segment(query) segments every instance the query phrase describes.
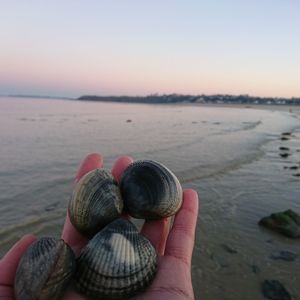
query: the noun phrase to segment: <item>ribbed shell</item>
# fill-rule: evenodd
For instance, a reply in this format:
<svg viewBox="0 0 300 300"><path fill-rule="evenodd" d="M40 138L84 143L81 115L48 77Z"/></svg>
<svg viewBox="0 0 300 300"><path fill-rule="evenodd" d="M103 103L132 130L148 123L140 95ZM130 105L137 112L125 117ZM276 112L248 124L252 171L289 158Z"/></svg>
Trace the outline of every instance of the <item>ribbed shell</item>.
<svg viewBox="0 0 300 300"><path fill-rule="evenodd" d="M16 300L37 300L58 299L63 294L75 271L75 257L71 248L62 240L58 240L54 238L41 238L32 244L26 251L21 259L17 269L15 280L15 296Z"/></svg>
<svg viewBox="0 0 300 300"><path fill-rule="evenodd" d="M120 216L123 206L123 202L121 198L119 187L110 173L103 169L95 169L84 176L76 185L71 199L69 203L69 214L72 224L82 233L88 236L92 236L105 226Z"/></svg>
<svg viewBox="0 0 300 300"><path fill-rule="evenodd" d="M93 237L93 238L83 250L78 260L78 266L76 274L76 286L81 293L92 299L126 299L144 290L150 284L153 279L157 269L157 255L155 250L151 243L137 231L136 227L129 221L122 219L118 219L108 225L101 231Z"/></svg>
<svg viewBox="0 0 300 300"><path fill-rule="evenodd" d="M146 219L157 219L173 215L180 209L182 202L182 189L179 181L175 175L165 166L155 161L147 160L137 161L130 165L125 171L122 177L120 186L125 208L132 217Z"/></svg>

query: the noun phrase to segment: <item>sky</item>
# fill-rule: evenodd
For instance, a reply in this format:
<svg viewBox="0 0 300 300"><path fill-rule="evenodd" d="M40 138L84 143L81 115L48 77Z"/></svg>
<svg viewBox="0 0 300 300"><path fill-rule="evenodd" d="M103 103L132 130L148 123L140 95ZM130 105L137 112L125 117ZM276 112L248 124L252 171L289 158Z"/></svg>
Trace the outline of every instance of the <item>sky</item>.
<svg viewBox="0 0 300 300"><path fill-rule="evenodd" d="M300 97L300 0L294 0L204 0L93 0L54 0L50 1L18 0L2 0L0 6L0 94L30 94L77 97L83 94L112 95L144 95L156 93L163 94L175 93L184 94L246 94L258 96L285 97Z"/></svg>

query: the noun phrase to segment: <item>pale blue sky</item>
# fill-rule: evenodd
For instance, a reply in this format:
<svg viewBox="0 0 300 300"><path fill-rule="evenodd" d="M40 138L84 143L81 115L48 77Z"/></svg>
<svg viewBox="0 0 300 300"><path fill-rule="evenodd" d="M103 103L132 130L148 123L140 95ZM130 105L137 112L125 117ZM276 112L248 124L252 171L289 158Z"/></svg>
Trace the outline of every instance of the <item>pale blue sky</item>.
<svg viewBox="0 0 300 300"><path fill-rule="evenodd" d="M0 12L0 94L11 93L25 93L76 96L83 94L119 94L142 95L150 93L183 93L200 94L227 93L236 94L245 93L264 96L300 96L300 1L267 0L237 1L230 0L208 1L144 0L96 1L20 1L7 1L1 1Z"/></svg>

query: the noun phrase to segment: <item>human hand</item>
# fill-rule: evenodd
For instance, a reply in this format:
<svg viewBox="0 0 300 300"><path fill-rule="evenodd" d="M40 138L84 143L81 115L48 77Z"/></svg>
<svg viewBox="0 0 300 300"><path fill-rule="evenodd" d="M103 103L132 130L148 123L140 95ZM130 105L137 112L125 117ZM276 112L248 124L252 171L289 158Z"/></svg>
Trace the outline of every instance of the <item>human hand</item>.
<svg viewBox="0 0 300 300"><path fill-rule="evenodd" d="M182 207L175 217L172 228L170 228L170 218L152 221L146 221L143 226L141 233L150 240L155 247L159 255L159 262L158 271L153 282L143 294L134 297L135 300L170 299L180 300L187 299L194 299L193 290L191 279L191 260L194 244L195 230L198 212L198 198L197 193L193 190L185 190L184 194ZM36 238L32 235L28 235L19 241L5 256L0 262L0 298L6 300L10 300L14 299L13 287L15 274L18 263L25 250L33 243ZM71 246L77 256L82 248L89 241L83 236L72 226L68 214L67 215L62 234L62 238ZM103 164L103 158L98 154L92 154L87 156L81 165L75 178L75 183L83 176L90 171L96 168L101 168ZM116 180L119 181L123 172L133 161L130 157L123 156L116 161L112 169L112 173ZM63 297L63 300L85 300L86 298L79 294L74 289L70 288Z"/></svg>

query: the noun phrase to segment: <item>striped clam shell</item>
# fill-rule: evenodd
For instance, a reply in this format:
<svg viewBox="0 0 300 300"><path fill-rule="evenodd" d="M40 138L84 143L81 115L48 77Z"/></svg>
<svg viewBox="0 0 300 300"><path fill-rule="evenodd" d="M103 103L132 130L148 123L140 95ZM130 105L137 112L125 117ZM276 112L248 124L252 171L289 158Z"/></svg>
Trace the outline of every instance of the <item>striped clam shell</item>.
<svg viewBox="0 0 300 300"><path fill-rule="evenodd" d="M53 238L45 237L34 242L26 251L21 259L17 268L14 287L16 300L37 300L58 299L63 294L75 271L75 256L72 250L64 241Z"/></svg>
<svg viewBox="0 0 300 300"><path fill-rule="evenodd" d="M182 189L179 181L175 175L166 167L162 164L155 161L147 160L141 160L133 163L126 169L121 179L120 187L126 211L132 216L136 218L149 219L159 219L173 215L180 209L182 202Z"/></svg>
<svg viewBox="0 0 300 300"><path fill-rule="evenodd" d="M119 188L111 173L103 169L96 169L91 171L81 178L79 182L75 186L72 197L69 203L69 215L72 223L78 231L88 236L92 236L98 232L102 228L120 216L123 208L123 201L122 201Z"/></svg>
<svg viewBox="0 0 300 300"><path fill-rule="evenodd" d="M75 277L77 290L86 296L92 299L126 299L144 290L152 281L155 275L157 268L157 255L155 250L149 240L142 236L131 222L120 218L105 227L104 229L94 236L83 250L78 260L78 267Z"/></svg>

